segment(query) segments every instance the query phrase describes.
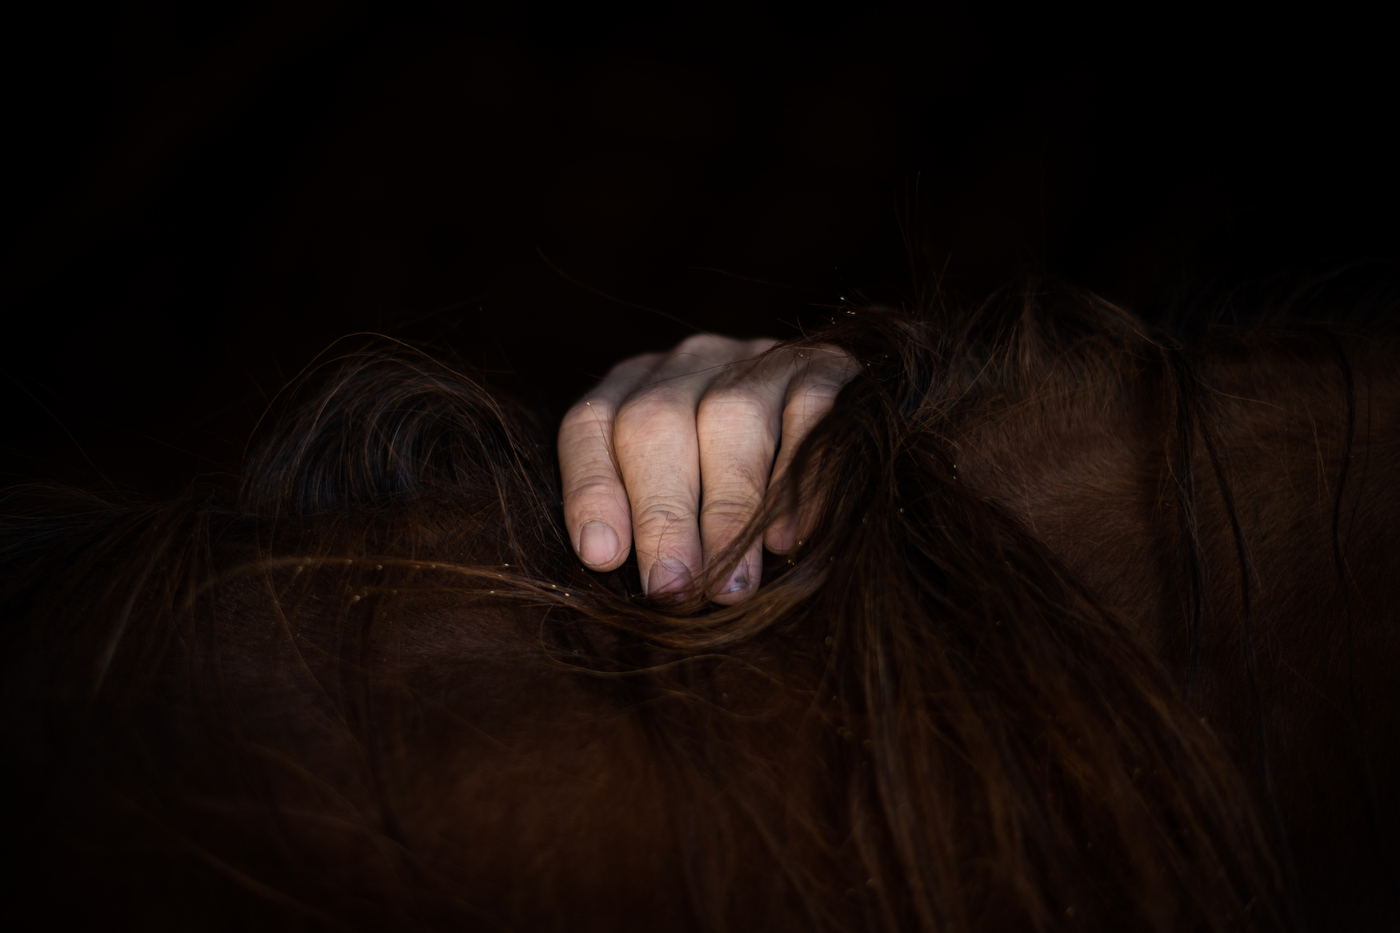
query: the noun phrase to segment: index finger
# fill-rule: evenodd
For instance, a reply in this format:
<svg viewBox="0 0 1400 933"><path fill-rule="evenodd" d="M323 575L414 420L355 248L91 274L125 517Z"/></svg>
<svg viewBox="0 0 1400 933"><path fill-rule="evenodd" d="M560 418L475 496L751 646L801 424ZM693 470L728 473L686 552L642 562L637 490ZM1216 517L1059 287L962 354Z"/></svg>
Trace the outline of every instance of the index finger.
<svg viewBox="0 0 1400 933"><path fill-rule="evenodd" d="M661 360L662 354L649 354L628 359L614 367L602 382L571 408L561 423L558 440L565 522L574 549L586 565L597 571L613 571L625 561L632 544L631 508L617 465L613 437L618 407L641 379Z"/></svg>

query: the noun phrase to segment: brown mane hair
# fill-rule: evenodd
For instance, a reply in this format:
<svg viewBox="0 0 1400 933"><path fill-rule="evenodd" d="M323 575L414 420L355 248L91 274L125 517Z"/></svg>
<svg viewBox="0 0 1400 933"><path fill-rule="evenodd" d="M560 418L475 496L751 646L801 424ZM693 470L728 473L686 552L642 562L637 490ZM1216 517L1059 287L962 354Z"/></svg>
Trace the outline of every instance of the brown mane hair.
<svg viewBox="0 0 1400 933"><path fill-rule="evenodd" d="M749 534L802 496L820 505L815 526L791 558L770 558L759 595L739 607L659 606L640 598L635 566L596 576L578 566L563 535L553 459L531 419L453 369L397 344L349 352L253 455L236 496L196 489L172 503L121 504L50 488L9 491L3 529L4 737L12 788L6 832L25 856L7 912L155 927L434 928L465 923L489 929L1257 929L1378 923L1391 911L1381 849L1396 820L1390 795L1356 790L1397 775L1394 735L1396 634L1378 623L1394 603L1396 380L1389 337L1307 325L1217 329L1191 348L1148 332L1137 318L1089 294L1030 283L968 311L849 308L810 341L840 343L867 365L802 449L792 485L775 490ZM1314 694L1278 673L1295 667Z"/></svg>

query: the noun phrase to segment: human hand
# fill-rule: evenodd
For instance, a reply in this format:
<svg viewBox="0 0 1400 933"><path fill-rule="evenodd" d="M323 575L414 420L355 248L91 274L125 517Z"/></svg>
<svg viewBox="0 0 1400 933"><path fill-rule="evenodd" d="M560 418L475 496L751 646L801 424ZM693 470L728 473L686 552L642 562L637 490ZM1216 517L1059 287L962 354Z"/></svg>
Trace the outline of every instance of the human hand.
<svg viewBox="0 0 1400 933"><path fill-rule="evenodd" d="M665 353L646 354L623 361L565 415L558 435L566 525L576 551L588 567L604 572L622 565L635 542L641 579L648 595L679 594L692 585L700 569L731 544L758 509L769 486L781 480L801 443L832 406L840 389L858 370L852 356L833 346L772 349L776 340L745 341L698 334ZM762 568L762 546L781 554L796 545L800 515L783 514L750 546L726 581L708 581L716 603L736 604L756 592Z"/></svg>

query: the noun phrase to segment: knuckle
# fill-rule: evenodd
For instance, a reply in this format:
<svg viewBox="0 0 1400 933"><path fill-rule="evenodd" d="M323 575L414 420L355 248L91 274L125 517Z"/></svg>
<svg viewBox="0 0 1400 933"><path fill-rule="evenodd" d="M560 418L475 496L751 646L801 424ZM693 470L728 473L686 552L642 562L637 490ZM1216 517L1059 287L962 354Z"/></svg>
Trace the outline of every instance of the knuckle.
<svg viewBox="0 0 1400 933"><path fill-rule="evenodd" d="M771 404L757 393L741 385L730 384L715 387L701 399L696 418L701 424L723 426L752 422L768 422L776 413Z"/></svg>
<svg viewBox="0 0 1400 933"><path fill-rule="evenodd" d="M620 483L614 473L592 472L575 479L570 485L566 495L570 500L596 500L605 498L611 500L616 498Z"/></svg>
<svg viewBox="0 0 1400 933"><path fill-rule="evenodd" d="M747 513L752 512L762 500L768 485L770 464L763 465L735 463L727 467L721 476L708 477L704 487L702 510L705 514Z"/></svg>
<svg viewBox="0 0 1400 933"><path fill-rule="evenodd" d="M791 392L784 409L784 419L805 419L822 417L834 404L844 383L823 379L805 380Z"/></svg>
<svg viewBox="0 0 1400 933"><path fill-rule="evenodd" d="M823 380L811 380L804 383L793 392L793 399L809 402L828 402L833 401L839 393L841 386L833 381Z"/></svg>
<svg viewBox="0 0 1400 933"><path fill-rule="evenodd" d="M619 453L625 448L659 437L671 436L687 430L694 431L694 415L687 407L677 404L676 400L662 393L650 393L627 402L616 415L614 433Z"/></svg>
<svg viewBox="0 0 1400 933"><path fill-rule="evenodd" d="M707 500L739 499L754 500L761 498L767 488L772 462L770 458L765 462L734 462L726 464L722 471L717 471L717 475L707 475L704 489Z"/></svg>
<svg viewBox="0 0 1400 933"><path fill-rule="evenodd" d="M696 520L694 510L683 503L673 500L656 500L639 504L634 516L634 525L638 536L655 539L671 533L683 532L695 526Z"/></svg>
<svg viewBox="0 0 1400 933"><path fill-rule="evenodd" d="M714 498L707 498L702 508L702 519L709 520L719 519L728 524L741 524L749 520L757 510L758 500L753 496L734 495Z"/></svg>
<svg viewBox="0 0 1400 933"><path fill-rule="evenodd" d="M566 432L577 433L595 430L605 430L607 423L613 416L612 405L605 400L589 398L578 402L566 412L561 422L561 434Z"/></svg>
<svg viewBox="0 0 1400 933"><path fill-rule="evenodd" d="M740 342L734 339L712 334L695 334L683 340L672 352L672 356L693 355L708 358L719 356L729 357Z"/></svg>
<svg viewBox="0 0 1400 933"><path fill-rule="evenodd" d="M833 344L794 345L786 349L801 371L798 382L811 380L824 381L833 381L843 384L855 376L860 370L860 365L854 356L844 348Z"/></svg>
<svg viewBox="0 0 1400 933"><path fill-rule="evenodd" d="M753 395L781 395L796 373L800 371L800 360L792 349L780 349L770 353L776 342L765 340L746 343L742 357L736 360L716 382L715 387L742 389Z"/></svg>

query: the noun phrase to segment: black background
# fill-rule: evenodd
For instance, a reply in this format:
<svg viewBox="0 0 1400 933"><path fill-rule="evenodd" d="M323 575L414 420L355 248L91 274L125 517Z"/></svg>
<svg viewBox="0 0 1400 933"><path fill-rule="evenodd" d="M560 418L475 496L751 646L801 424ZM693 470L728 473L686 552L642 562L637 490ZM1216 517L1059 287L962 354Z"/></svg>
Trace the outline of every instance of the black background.
<svg viewBox="0 0 1400 933"><path fill-rule="evenodd" d="M1177 7L1071 16L975 6L765 8L754 5L655 5L643 14L526 5L298 3L252 5L114 2L93 9L29 3L2 28L6 168L0 234L1 482L47 479L166 495L198 475L227 476L269 397L341 334L372 331L435 344L554 417L616 358L672 344L696 328L743 336L787 336L845 295L896 300L934 282L952 297L972 297L1029 265L1098 291L1151 318L1169 297L1195 285L1395 254L1394 55L1381 22L1306 17L1233 20Z"/></svg>

